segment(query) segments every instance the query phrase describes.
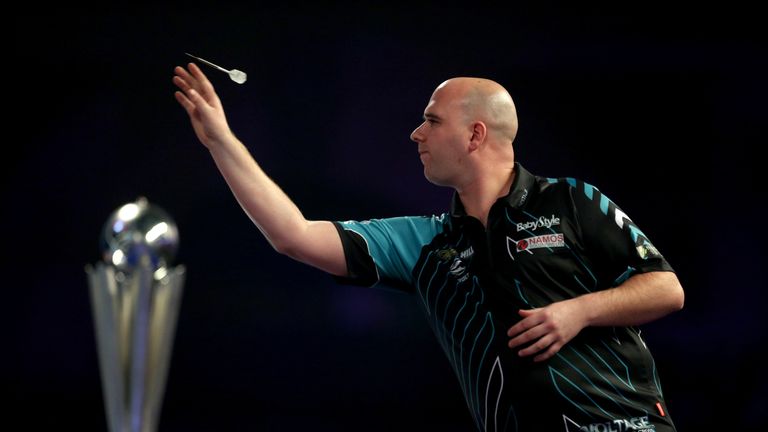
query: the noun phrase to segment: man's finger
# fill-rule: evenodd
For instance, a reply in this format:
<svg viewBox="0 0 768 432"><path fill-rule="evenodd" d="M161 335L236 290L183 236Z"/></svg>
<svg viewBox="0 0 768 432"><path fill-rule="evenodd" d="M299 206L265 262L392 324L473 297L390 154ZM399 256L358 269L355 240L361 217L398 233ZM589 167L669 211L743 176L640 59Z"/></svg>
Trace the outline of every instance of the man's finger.
<svg viewBox="0 0 768 432"><path fill-rule="evenodd" d="M513 348L522 345L526 343L537 339L545 335L546 332L541 326L537 325L519 334L508 342L508 347Z"/></svg>

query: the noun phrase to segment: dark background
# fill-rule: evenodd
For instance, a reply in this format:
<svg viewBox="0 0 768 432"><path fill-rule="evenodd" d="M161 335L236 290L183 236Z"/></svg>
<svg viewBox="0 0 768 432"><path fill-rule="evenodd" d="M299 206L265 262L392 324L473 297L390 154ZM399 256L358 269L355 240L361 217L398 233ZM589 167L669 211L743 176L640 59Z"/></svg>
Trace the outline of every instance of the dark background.
<svg viewBox="0 0 768 432"><path fill-rule="evenodd" d="M628 5L528 6L515 1L502 4L376 6L354 3L332 6L234 4L182 5L44 8L31 4L6 17L12 30L10 56L5 66L2 196L4 319L8 320L1 379L6 401L5 423L23 424L22 430L106 431L93 325L84 267L99 260L99 233L110 212L142 195L169 212L178 224L181 240L177 261L188 269L159 430L163 431L469 431L474 427L455 378L412 297L389 290L337 286L329 276L274 253L237 204L173 97L172 67L188 62L185 51L250 74L244 86L233 83L225 74L205 67L225 106L233 130L309 218L338 220L439 213L447 207L450 192L427 183L410 136L434 87L451 76L485 76L506 85L517 104L521 125L516 145L517 159L537 175L578 177L596 185L634 219L676 269L687 293L685 310L643 327L643 334L656 358L671 413L681 431L758 430L766 427L766 258L764 165L756 150L765 145L766 58L760 15L735 3L715 6L634 2Z"/></svg>

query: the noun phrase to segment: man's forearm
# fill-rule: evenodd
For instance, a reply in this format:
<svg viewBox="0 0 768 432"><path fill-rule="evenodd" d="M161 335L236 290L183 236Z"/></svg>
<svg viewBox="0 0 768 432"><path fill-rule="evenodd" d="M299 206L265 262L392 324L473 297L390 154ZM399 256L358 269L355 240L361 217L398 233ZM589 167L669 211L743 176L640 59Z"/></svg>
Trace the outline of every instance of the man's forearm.
<svg viewBox="0 0 768 432"><path fill-rule="evenodd" d="M578 304L584 315L588 326L627 326L640 325L660 318L683 307L684 299L683 289L674 273L661 271L635 275L616 287L583 295L572 300Z"/></svg>
<svg viewBox="0 0 768 432"><path fill-rule="evenodd" d="M299 209L274 181L270 179L253 158L245 146L233 134L228 139L210 147L210 152L219 170L242 208L260 230L275 249L281 252L290 246L293 236L298 237L306 228L307 222Z"/></svg>

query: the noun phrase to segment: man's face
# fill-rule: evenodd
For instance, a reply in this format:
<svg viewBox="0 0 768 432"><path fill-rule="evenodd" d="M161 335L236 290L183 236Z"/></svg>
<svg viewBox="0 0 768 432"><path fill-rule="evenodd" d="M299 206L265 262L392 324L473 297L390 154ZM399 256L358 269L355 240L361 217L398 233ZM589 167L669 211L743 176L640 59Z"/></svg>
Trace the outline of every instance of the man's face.
<svg viewBox="0 0 768 432"><path fill-rule="evenodd" d="M431 182L437 185L455 187L459 182L465 162L466 149L472 135L461 104L461 99L456 89L443 85L434 92L424 112L424 122L412 132L411 139L418 144L419 157L424 165L424 176Z"/></svg>

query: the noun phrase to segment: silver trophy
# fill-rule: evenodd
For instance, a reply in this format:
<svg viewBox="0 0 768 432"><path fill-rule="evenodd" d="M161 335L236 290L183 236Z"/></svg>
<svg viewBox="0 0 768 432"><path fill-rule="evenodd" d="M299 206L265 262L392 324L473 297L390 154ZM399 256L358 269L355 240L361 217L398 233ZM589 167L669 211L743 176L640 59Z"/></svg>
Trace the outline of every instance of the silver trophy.
<svg viewBox="0 0 768 432"><path fill-rule="evenodd" d="M155 432L158 424L185 275L184 266L170 267L178 247L178 229L168 214L142 197L117 209L106 222L101 237L103 261L86 267L90 290L105 407L109 432Z"/></svg>

